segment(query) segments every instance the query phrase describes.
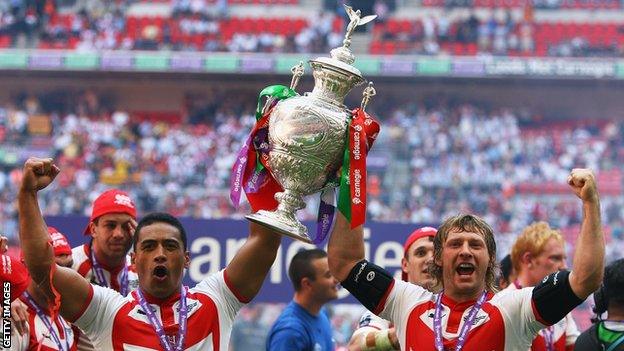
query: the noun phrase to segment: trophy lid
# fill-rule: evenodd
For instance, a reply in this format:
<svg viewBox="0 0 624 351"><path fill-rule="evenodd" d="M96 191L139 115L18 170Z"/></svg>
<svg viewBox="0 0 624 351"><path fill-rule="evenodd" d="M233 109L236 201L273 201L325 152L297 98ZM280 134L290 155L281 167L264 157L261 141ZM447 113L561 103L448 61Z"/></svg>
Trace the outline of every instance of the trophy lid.
<svg viewBox="0 0 624 351"><path fill-rule="evenodd" d="M324 67L332 69L337 69L341 71L345 71L348 74L359 78L364 81L364 79L360 70L353 66L344 62L338 60L334 58L324 57L320 57L309 61L313 68L317 63Z"/></svg>
<svg viewBox="0 0 624 351"><path fill-rule="evenodd" d="M345 38L341 47L334 48L330 53L330 57L320 57L309 61L314 68L314 63L318 63L327 68L332 69L338 69L363 80L364 80L361 71L352 65L355 61L355 57L350 48L351 42L351 38L356 27L367 23L378 17L375 15L371 15L360 18L361 12L360 10L354 11L349 5L344 5L350 20L346 31Z"/></svg>

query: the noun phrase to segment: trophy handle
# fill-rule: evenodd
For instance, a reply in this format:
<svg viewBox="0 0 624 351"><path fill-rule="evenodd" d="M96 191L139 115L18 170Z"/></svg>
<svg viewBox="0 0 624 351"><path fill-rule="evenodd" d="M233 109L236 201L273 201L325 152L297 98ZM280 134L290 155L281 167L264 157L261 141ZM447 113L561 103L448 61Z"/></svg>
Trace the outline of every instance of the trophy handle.
<svg viewBox="0 0 624 351"><path fill-rule="evenodd" d="M363 98L361 103L361 107L362 111L366 111L365 110L372 97L376 95L376 91L373 85L373 81L370 81L367 87L364 89L363 94Z"/></svg>
<svg viewBox="0 0 624 351"><path fill-rule="evenodd" d="M304 74L305 70L303 61L299 61L299 63L291 68L291 72L294 74L291 80L290 89L294 91L298 84L300 79ZM273 105L275 98L268 98L265 103L262 109L263 116Z"/></svg>
<svg viewBox="0 0 624 351"><path fill-rule="evenodd" d="M291 68L291 73L292 71L293 75L290 86L290 87L294 91L297 86L301 77L304 75L305 70L303 61L299 61L299 63Z"/></svg>

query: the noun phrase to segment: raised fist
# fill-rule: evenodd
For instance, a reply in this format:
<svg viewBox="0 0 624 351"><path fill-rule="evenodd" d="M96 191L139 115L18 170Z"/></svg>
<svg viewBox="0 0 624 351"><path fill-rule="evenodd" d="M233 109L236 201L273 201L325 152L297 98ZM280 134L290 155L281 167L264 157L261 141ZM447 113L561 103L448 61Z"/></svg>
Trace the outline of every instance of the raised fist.
<svg viewBox="0 0 624 351"><path fill-rule="evenodd" d="M53 162L52 158L41 158L31 157L25 162L23 170L21 190L36 192L48 186L53 181L60 171L60 170Z"/></svg>
<svg viewBox="0 0 624 351"><path fill-rule="evenodd" d="M571 171L567 181L576 195L584 202L598 201L598 194L596 181L593 172L589 169L584 169L576 168Z"/></svg>

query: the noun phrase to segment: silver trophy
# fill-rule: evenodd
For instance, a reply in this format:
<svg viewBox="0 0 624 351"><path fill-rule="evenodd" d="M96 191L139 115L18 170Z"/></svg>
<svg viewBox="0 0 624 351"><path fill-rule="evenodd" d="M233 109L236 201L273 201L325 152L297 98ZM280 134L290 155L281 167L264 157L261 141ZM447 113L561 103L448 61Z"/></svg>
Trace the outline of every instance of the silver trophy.
<svg viewBox="0 0 624 351"><path fill-rule="evenodd" d="M314 85L313 92L279 101L274 107L269 118L269 167L274 178L285 190L274 195L279 204L275 211L261 210L245 217L252 221L267 226L280 233L305 242L311 242L305 226L296 219L296 211L305 207L304 197L319 192L324 188L337 185L328 183L342 165L348 123L351 113L343 103L346 96L352 88L366 81L360 71L352 65L356 59L350 49L352 34L356 27L372 21L376 15L360 18L360 10L354 11L349 6L345 6L350 19L342 46L331 50L331 57L321 57L308 61L313 69ZM293 68L294 75L290 88L295 88L303 72L303 63ZM267 101L265 108L271 106L271 101Z"/></svg>

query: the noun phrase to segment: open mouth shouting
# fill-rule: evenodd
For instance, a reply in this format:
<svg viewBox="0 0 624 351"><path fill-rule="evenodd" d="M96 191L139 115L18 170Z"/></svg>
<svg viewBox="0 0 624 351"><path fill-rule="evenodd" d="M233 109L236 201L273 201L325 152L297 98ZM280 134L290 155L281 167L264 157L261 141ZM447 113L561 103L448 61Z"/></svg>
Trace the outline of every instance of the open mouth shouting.
<svg viewBox="0 0 624 351"><path fill-rule="evenodd" d="M456 267L456 272L462 277L468 277L472 275L475 271L476 268L474 264L470 263L461 263Z"/></svg>
<svg viewBox="0 0 624 351"><path fill-rule="evenodd" d="M166 266L156 266L153 271L153 275L154 279L158 281L162 281L166 280L169 275L169 272Z"/></svg>

